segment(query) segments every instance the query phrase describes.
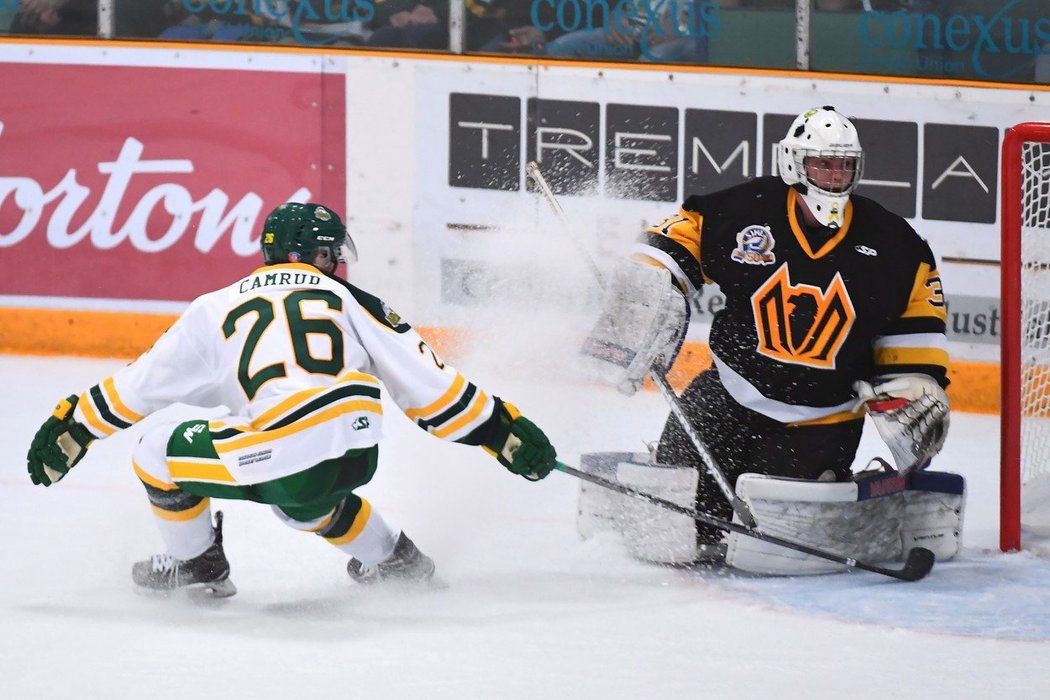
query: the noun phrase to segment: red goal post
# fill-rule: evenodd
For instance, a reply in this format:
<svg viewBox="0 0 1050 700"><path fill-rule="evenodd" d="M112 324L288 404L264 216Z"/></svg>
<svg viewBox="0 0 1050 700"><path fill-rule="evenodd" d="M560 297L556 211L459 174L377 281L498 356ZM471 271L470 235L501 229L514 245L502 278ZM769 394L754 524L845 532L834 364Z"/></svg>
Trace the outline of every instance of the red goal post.
<svg viewBox="0 0 1050 700"><path fill-rule="evenodd" d="M1003 552L1021 549L1022 520L1025 528L1046 526L1050 512L1050 421L1050 123L1027 122L1008 129L1003 140L1001 166L1001 406L1000 544Z"/></svg>

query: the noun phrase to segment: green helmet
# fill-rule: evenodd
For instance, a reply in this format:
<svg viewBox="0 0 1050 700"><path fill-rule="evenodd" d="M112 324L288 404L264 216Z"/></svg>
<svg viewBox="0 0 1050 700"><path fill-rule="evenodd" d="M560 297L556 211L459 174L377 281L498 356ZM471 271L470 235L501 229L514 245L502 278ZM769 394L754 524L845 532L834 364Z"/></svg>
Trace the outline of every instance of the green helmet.
<svg viewBox="0 0 1050 700"><path fill-rule="evenodd" d="M276 207L266 218L261 241L264 260L267 265L289 262L303 262L314 264L318 259L318 252L324 251L326 260L332 261L330 273L338 262L350 263L356 261L356 250L340 217L332 210L322 204L289 202Z"/></svg>

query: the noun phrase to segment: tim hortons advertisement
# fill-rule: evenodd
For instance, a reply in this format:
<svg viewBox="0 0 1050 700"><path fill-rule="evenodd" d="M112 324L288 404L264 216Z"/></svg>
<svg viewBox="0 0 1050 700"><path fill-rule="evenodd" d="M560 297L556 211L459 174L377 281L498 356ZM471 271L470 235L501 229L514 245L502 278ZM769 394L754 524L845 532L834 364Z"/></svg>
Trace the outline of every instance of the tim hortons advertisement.
<svg viewBox="0 0 1050 700"><path fill-rule="evenodd" d="M0 255L5 273L0 280L0 296L186 301L260 265L259 238L263 216L277 204L291 199L320 200L345 212L345 76L299 72L0 62L0 225Z"/></svg>

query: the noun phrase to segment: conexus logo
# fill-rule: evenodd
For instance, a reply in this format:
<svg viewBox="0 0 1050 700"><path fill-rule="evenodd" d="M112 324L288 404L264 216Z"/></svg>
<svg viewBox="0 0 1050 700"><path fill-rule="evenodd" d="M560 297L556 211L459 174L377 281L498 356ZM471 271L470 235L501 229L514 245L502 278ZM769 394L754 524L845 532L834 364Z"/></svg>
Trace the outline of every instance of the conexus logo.
<svg viewBox="0 0 1050 700"><path fill-rule="evenodd" d="M860 19L859 30L861 42L873 49L912 49L918 52L928 51L947 52L968 56L974 75L985 78L1006 79L1028 67L1039 55L1050 52L1050 4L1042 0L1006 0L993 14L946 14L901 10L865 12ZM1003 55L1030 58L1012 66L1006 74L993 75L986 65L989 60Z"/></svg>

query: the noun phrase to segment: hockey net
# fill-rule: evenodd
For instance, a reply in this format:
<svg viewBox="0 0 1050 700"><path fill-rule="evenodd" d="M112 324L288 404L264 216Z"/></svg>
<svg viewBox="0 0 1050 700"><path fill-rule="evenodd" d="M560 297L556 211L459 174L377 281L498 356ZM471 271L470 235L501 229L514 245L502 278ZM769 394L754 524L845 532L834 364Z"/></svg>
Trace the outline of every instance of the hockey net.
<svg viewBox="0 0 1050 700"><path fill-rule="evenodd" d="M1024 123L1007 130L1002 151L1002 257L1001 426L1001 509L1000 546L1003 551L1020 550L1023 533L1026 549L1034 547L1045 551L1050 538L1050 123Z"/></svg>

